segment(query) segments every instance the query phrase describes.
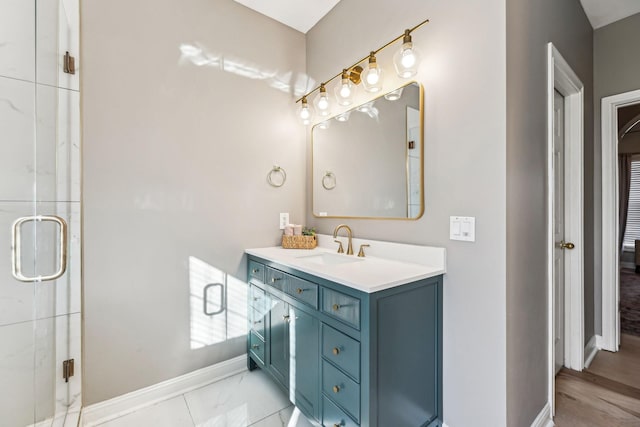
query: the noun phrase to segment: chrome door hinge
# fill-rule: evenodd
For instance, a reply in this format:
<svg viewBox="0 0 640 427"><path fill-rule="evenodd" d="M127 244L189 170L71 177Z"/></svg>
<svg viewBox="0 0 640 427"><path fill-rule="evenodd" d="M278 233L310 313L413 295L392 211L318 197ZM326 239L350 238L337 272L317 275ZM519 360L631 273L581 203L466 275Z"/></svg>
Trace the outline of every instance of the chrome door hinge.
<svg viewBox="0 0 640 427"><path fill-rule="evenodd" d="M68 382L70 377L74 376L74 359L69 359L64 361L63 362L63 377L66 383L67 382Z"/></svg>
<svg viewBox="0 0 640 427"><path fill-rule="evenodd" d="M64 55L64 59L63 68L64 73L73 74L71 75L75 74L75 58L69 54L68 50Z"/></svg>

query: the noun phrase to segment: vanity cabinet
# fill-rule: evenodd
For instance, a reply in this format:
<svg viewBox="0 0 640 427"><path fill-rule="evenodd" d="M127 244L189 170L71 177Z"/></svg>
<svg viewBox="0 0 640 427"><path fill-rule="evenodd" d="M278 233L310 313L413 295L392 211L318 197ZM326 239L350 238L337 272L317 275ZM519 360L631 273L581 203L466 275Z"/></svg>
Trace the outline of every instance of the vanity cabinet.
<svg viewBox="0 0 640 427"><path fill-rule="evenodd" d="M254 255L249 255L250 307L250 331L248 335L248 369L262 368L288 393L292 402L313 422L328 427L358 426L369 427L440 427L442 418L442 275L436 276L372 293L368 293L303 272Z"/></svg>

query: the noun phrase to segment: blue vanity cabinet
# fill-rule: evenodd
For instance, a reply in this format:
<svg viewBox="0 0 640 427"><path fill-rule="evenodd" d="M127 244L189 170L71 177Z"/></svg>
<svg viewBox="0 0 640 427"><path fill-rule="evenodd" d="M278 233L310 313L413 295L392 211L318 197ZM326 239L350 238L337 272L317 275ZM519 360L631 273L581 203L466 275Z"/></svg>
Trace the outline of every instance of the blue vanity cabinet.
<svg viewBox="0 0 640 427"><path fill-rule="evenodd" d="M363 292L250 254L249 258L250 310L262 300L266 301L263 342L260 333L260 323L253 324L248 339L248 363L250 370L260 366L289 394L291 400L309 419L326 427L345 426L378 427L442 427L442 275L371 293Z"/></svg>

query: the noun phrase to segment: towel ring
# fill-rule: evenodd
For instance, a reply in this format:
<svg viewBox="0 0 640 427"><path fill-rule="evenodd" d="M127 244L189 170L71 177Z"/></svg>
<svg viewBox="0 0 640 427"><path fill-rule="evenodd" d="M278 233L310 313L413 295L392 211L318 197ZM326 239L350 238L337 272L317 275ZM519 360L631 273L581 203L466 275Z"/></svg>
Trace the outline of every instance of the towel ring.
<svg viewBox="0 0 640 427"><path fill-rule="evenodd" d="M327 171L323 177L322 180L322 186L327 190L331 190L335 188L336 186L336 178L334 173L330 171Z"/></svg>
<svg viewBox="0 0 640 427"><path fill-rule="evenodd" d="M267 177L267 181L271 186L275 187L279 187L283 186L286 181L287 176L285 170L279 166L274 165L272 170L268 173ZM279 176L281 178L276 178Z"/></svg>

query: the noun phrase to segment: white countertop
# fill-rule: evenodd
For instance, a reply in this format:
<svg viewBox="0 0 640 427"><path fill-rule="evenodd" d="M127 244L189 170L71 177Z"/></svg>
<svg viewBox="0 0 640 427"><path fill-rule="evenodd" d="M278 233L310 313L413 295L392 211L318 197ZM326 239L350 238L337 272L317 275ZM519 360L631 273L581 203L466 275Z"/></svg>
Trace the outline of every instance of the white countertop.
<svg viewBox="0 0 640 427"><path fill-rule="evenodd" d="M360 243L369 243L372 248L366 248L367 252L372 252L376 255L368 255L364 258L359 258L355 255L336 254L336 249L323 246L328 244L335 245L331 236L319 235L319 246L313 250L297 249L284 249L280 246L250 249L245 249L246 253L310 274L368 293L376 292L445 273L445 249L424 246L385 242L362 239L354 239L354 252L357 254ZM346 263L321 265L307 258L324 253L330 254L333 260L341 261L340 257L345 257ZM393 259L383 256L386 254L393 255ZM346 250L346 238L342 238L344 245ZM411 262L397 260L407 258ZM405 258L402 253L407 253Z"/></svg>

